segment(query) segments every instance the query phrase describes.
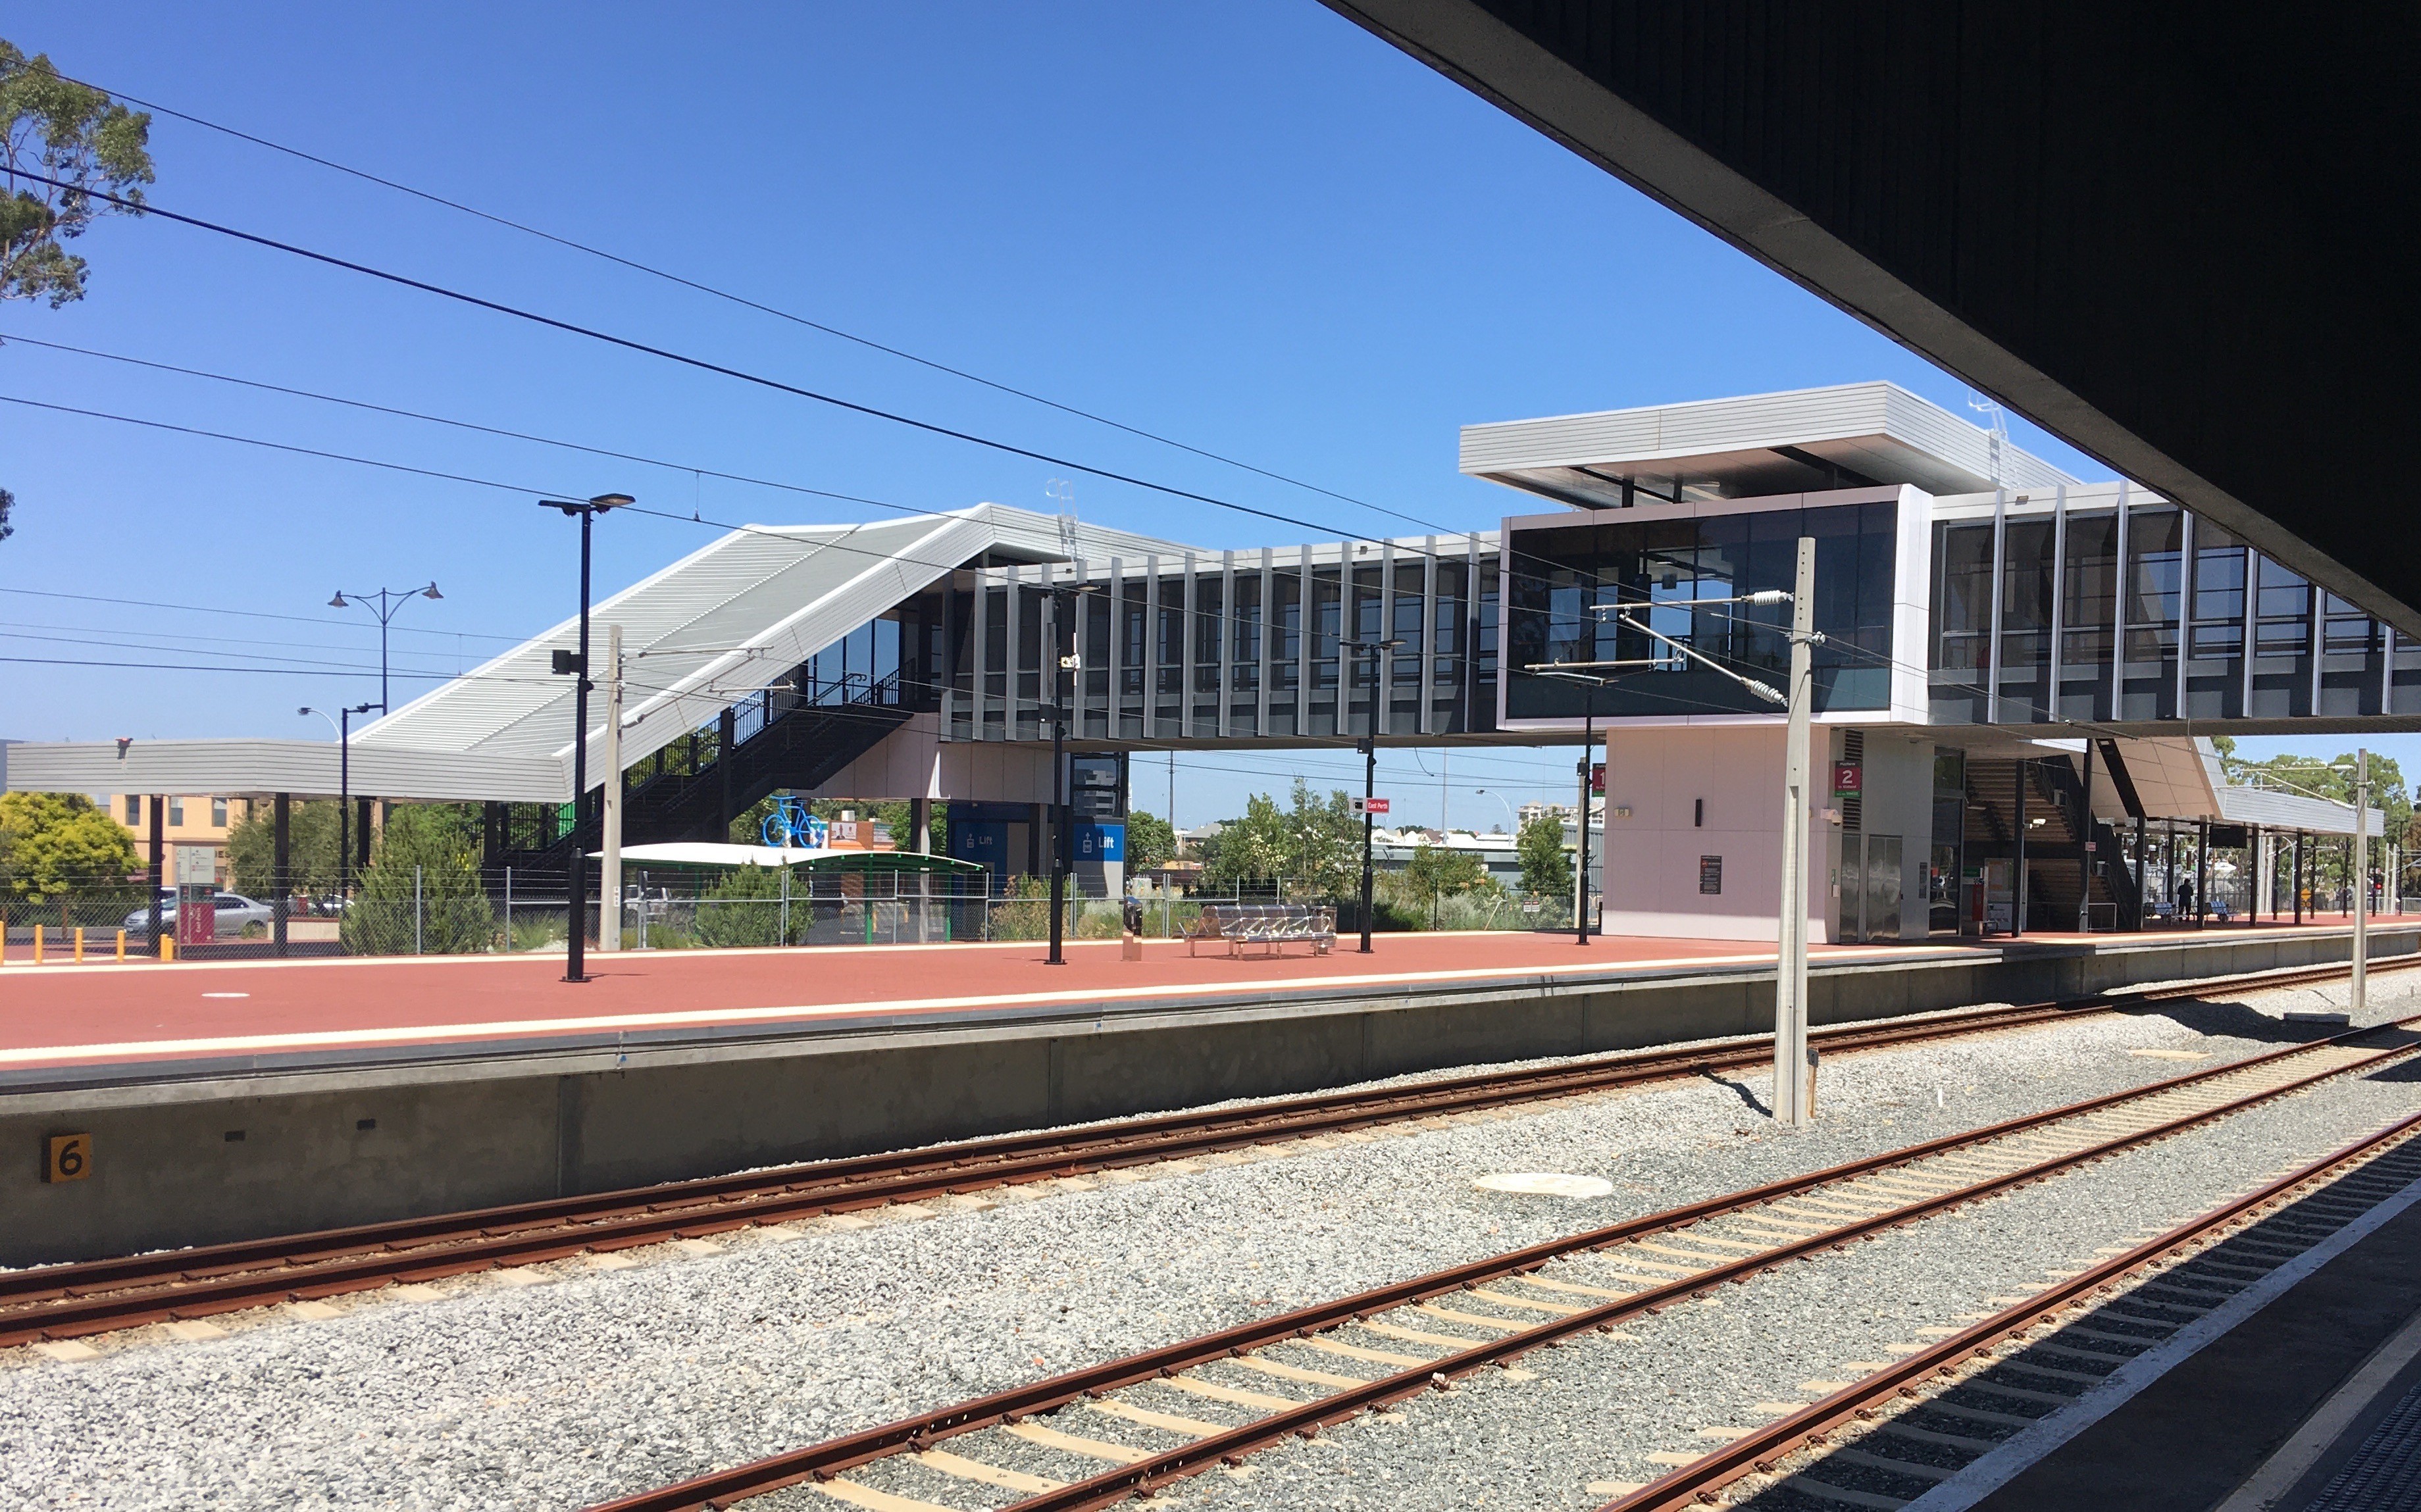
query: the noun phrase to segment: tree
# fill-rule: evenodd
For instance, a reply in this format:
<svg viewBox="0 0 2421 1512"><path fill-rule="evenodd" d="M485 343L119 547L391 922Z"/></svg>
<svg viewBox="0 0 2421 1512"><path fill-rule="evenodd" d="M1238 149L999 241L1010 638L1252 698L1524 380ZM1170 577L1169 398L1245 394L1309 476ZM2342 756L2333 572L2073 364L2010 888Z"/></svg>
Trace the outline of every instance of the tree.
<svg viewBox="0 0 2421 1512"><path fill-rule="evenodd" d="M289 810L289 856L290 885L298 895L334 894L338 884L340 803L333 799L292 803ZM274 868L274 815L271 805L258 803L229 829L227 855L232 887L238 892L261 898L273 897L276 890Z"/></svg>
<svg viewBox="0 0 2421 1512"><path fill-rule="evenodd" d="M2258 775L2279 790L2319 797L2350 804L2352 799L2355 754L2349 752L2328 758L2288 754L2256 761L2233 757L2233 740L2220 755L2231 777L2240 781ZM2384 834L2401 837L2412 828L2414 812L2412 791L2394 759L2373 751L2369 760L2370 803L2385 813Z"/></svg>
<svg viewBox="0 0 2421 1512"><path fill-rule="evenodd" d="M1470 851L1444 850L1424 844L1418 846L1405 871L1406 887L1416 899L1429 904L1486 886L1491 881L1478 855Z"/></svg>
<svg viewBox="0 0 2421 1512"><path fill-rule="evenodd" d="M1176 856L1177 847L1173 827L1168 821L1145 811L1130 811L1125 820L1125 870L1132 874L1159 867Z"/></svg>
<svg viewBox="0 0 2421 1512"><path fill-rule="evenodd" d="M116 897L134 891L129 879L143 867L136 848L127 832L82 793L11 792L0 795L0 876L10 896L37 902L70 895Z"/></svg>
<svg viewBox="0 0 2421 1512"><path fill-rule="evenodd" d="M13 493L5 489L0 489L0 541L8 538L13 533L13 526L9 521L15 502Z"/></svg>
<svg viewBox="0 0 2421 1512"><path fill-rule="evenodd" d="M1522 889L1526 895L1548 899L1568 899L1573 890L1573 874L1570 858L1565 849L1563 819L1554 814L1541 813L1522 824L1516 837L1516 853L1522 865Z"/></svg>
<svg viewBox="0 0 2421 1512"><path fill-rule="evenodd" d="M1351 814L1349 795L1339 788L1323 800L1315 797L1308 784L1298 777L1292 787L1289 808L1283 809L1266 793L1250 796L1243 818L1227 822L1219 835L1206 845L1204 880L1214 888L1292 878L1307 884L1314 893L1335 897L1358 889L1361 821Z"/></svg>
<svg viewBox="0 0 2421 1512"><path fill-rule="evenodd" d="M143 185L156 180L148 147L149 114L128 111L103 92L61 77L45 55L29 59L14 46L0 39L0 148L14 194L0 195L0 300L48 297L54 309L83 298L87 263L61 244L81 235L100 213L139 213ZM56 183L36 183L20 176L35 173ZM102 193L127 202L124 206L94 197Z"/></svg>
<svg viewBox="0 0 2421 1512"><path fill-rule="evenodd" d="M398 807L390 813L368 867L360 876L358 893L346 912L340 933L346 952L354 955L453 954L488 950L493 943L497 926L494 912L481 883L477 862L478 830L462 804L418 804Z"/></svg>

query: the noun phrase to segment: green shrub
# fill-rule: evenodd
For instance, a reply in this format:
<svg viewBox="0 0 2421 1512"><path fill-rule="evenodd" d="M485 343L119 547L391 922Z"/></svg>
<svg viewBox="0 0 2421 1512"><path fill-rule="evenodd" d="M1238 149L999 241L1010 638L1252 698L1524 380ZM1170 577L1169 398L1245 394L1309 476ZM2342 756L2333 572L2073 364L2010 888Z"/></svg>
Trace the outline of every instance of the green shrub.
<svg viewBox="0 0 2421 1512"><path fill-rule="evenodd" d="M765 946L784 943L780 902L784 893L783 873L779 868L743 865L733 868L725 880L701 894L696 912L695 938L701 945L717 948ZM803 924L806 910L797 910Z"/></svg>
<svg viewBox="0 0 2421 1512"><path fill-rule="evenodd" d="M339 934L347 953L359 955L454 954L491 951L495 943L496 917L479 879L476 836L458 809L450 805L400 806L390 814L370 866L361 874L359 889L343 920Z"/></svg>

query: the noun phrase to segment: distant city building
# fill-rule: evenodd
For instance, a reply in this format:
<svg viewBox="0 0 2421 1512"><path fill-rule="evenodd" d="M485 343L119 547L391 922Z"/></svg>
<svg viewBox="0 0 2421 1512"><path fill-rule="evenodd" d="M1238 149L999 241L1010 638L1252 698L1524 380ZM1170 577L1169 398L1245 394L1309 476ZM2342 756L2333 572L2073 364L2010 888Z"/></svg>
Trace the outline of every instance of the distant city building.
<svg viewBox="0 0 2421 1512"><path fill-rule="evenodd" d="M164 839L169 847L203 847L211 850L214 881L223 887L228 883L226 839L233 825L250 815L254 801L246 798L207 794L153 796L135 794L109 794L104 801L109 814L132 835L139 853L148 847L152 804L156 803L164 807Z"/></svg>

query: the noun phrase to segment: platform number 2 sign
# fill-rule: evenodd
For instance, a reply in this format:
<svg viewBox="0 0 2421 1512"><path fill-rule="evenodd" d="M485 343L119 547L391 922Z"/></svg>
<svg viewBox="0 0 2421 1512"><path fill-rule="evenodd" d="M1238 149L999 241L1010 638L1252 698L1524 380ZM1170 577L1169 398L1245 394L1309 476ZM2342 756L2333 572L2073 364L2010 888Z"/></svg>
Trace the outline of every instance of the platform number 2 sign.
<svg viewBox="0 0 2421 1512"><path fill-rule="evenodd" d="M84 1133L52 1136L48 1141L45 1180L52 1183L80 1180L90 1175L91 1152L90 1135Z"/></svg>

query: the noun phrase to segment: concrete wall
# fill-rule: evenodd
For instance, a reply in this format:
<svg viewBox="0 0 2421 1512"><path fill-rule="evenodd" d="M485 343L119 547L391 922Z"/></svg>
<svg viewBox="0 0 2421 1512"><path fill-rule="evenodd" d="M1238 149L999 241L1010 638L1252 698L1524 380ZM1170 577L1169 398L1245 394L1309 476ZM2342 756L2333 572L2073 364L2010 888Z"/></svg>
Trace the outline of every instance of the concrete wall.
<svg viewBox="0 0 2421 1512"><path fill-rule="evenodd" d="M0 1104L0 1264L21 1265L299 1231L555 1196L1252 1096L1293 1093L1434 1068L1615 1050L1771 1028L1772 973L1718 967L1571 980L1144 1008L1103 1007L996 1022L951 1021L783 1037L549 1048L350 1069L242 1073L12 1092ZM1991 1002L2072 998L2129 984L2344 959L2345 934L2283 930L2211 941L2009 947L1913 958L1895 954L1818 968L1811 982L1814 1021L1832 1022ZM69 1131L91 1135L92 1176L49 1186L39 1179L44 1141ZM2387 927L2373 936L2380 956L2413 952L2421 927Z"/></svg>
<svg viewBox="0 0 2421 1512"><path fill-rule="evenodd" d="M1602 923L1605 933L1773 942L1776 937L1782 842L1778 832L1787 732L1780 724L1763 720L1726 725L1617 727L1607 735ZM1811 824L1810 908L1814 940L1828 940L1830 911L1822 882L1828 857L1821 826ZM1722 892L1701 892L1702 857L1722 858ZM1812 732L1813 769L1820 775L1833 733L1820 725Z"/></svg>
<svg viewBox="0 0 2421 1512"><path fill-rule="evenodd" d="M1049 748L992 742L942 740L939 714L919 712L808 796L887 800L925 797L943 800L1014 802L1049 802L1053 795Z"/></svg>

